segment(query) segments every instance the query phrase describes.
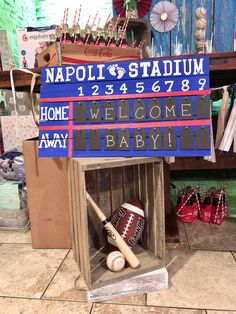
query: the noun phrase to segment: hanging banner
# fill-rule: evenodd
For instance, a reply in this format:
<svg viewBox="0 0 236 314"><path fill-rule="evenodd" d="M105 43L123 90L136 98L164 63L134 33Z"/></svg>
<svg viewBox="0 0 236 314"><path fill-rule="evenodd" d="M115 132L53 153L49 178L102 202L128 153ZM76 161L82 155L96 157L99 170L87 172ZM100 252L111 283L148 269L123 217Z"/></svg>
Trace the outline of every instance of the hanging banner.
<svg viewBox="0 0 236 314"><path fill-rule="evenodd" d="M210 155L210 118L209 75L209 58L204 56L183 57L164 59L153 59L110 63L74 65L42 68L41 77L39 145L39 157L62 157L121 156L206 156Z"/></svg>

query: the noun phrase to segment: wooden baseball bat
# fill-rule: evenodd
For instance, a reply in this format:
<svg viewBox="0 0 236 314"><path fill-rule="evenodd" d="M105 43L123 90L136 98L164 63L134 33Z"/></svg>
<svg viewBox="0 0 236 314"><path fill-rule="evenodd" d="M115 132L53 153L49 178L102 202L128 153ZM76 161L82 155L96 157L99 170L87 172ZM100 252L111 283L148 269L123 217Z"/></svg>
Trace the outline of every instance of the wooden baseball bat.
<svg viewBox="0 0 236 314"><path fill-rule="evenodd" d="M108 234L113 240L116 244L120 251L124 256L129 264L132 268L137 268L140 264L139 260L138 259L117 231L98 206L91 197L87 191L86 193L86 197L88 201L91 205L95 211L98 217L104 226Z"/></svg>

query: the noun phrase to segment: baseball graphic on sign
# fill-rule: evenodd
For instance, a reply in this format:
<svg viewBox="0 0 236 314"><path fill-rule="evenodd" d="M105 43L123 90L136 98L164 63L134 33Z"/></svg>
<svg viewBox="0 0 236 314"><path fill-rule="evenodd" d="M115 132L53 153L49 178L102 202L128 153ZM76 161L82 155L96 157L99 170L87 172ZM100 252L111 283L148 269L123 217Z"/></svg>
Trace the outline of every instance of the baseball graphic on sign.
<svg viewBox="0 0 236 314"><path fill-rule="evenodd" d="M115 272L117 272L123 269L125 265L125 259L123 255L120 251L114 251L110 253L109 253L106 260L107 267L112 271Z"/></svg>

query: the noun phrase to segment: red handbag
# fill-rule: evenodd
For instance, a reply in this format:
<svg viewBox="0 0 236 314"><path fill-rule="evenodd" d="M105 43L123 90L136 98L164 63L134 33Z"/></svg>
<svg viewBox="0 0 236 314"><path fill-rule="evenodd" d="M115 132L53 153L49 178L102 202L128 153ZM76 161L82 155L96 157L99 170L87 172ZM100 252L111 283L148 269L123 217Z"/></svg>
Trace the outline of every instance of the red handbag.
<svg viewBox="0 0 236 314"><path fill-rule="evenodd" d="M200 211L200 195L198 191L198 187L193 187L192 189L189 185L188 187L184 188L179 192L179 196L177 201L176 210L176 214L177 218L176 219L183 222L188 222L190 223L197 219Z"/></svg>
<svg viewBox="0 0 236 314"><path fill-rule="evenodd" d="M224 220L224 218L227 213L227 206L225 188L223 187L216 189L215 187L211 187L208 191L205 192L201 209L201 213L200 217L203 222L207 222L212 224L216 224L220 225Z"/></svg>

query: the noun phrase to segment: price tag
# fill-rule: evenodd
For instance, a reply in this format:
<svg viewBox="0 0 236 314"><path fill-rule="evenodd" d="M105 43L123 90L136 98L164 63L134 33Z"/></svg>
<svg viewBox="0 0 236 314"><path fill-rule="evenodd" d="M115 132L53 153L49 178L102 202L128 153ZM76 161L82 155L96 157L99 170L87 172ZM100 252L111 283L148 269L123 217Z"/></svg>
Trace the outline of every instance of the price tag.
<svg viewBox="0 0 236 314"><path fill-rule="evenodd" d="M99 150L97 151L101 150L101 137L100 130L90 130L89 135L89 149L92 150Z"/></svg>
<svg viewBox="0 0 236 314"><path fill-rule="evenodd" d="M80 102L74 105L74 122L75 124L79 124L86 123L86 105Z"/></svg>
<svg viewBox="0 0 236 314"><path fill-rule="evenodd" d="M145 121L146 119L146 111L145 104L143 100L136 100L134 103L134 121Z"/></svg>
<svg viewBox="0 0 236 314"><path fill-rule="evenodd" d="M118 150L125 151L131 150L130 149L130 134L129 130L125 129L122 129L118 131Z"/></svg>
<svg viewBox="0 0 236 314"><path fill-rule="evenodd" d="M118 103L118 121L129 121L130 119L130 108L128 100L123 100Z"/></svg>
<svg viewBox="0 0 236 314"><path fill-rule="evenodd" d="M194 149L194 136L192 128L186 127L187 128L182 128L180 131L180 148L184 150L190 150Z"/></svg>
<svg viewBox="0 0 236 314"><path fill-rule="evenodd" d="M146 150L146 134L145 130L137 129L134 132L134 150L142 150L140 151Z"/></svg>
<svg viewBox="0 0 236 314"><path fill-rule="evenodd" d="M86 150L86 131L84 130L80 130L78 131L74 131L74 140L73 138L74 146L74 150L77 151L81 151Z"/></svg>
<svg viewBox="0 0 236 314"><path fill-rule="evenodd" d="M197 118L205 118L205 119L210 117L210 101L209 96L197 96L196 99L196 114Z"/></svg>
<svg viewBox="0 0 236 314"><path fill-rule="evenodd" d="M175 150L176 148L176 130L173 128L167 128L164 130L163 141L163 148L166 150Z"/></svg>
<svg viewBox="0 0 236 314"><path fill-rule="evenodd" d="M210 143L209 128L204 126L199 128L198 128L196 132L196 148L200 150L201 149L210 149Z"/></svg>
<svg viewBox="0 0 236 314"><path fill-rule="evenodd" d="M162 115L161 112L161 107L160 100L155 98L156 99L152 99L149 103L148 108L148 118L150 121L154 120L156 121L161 120Z"/></svg>
<svg viewBox="0 0 236 314"><path fill-rule="evenodd" d="M90 104L89 111L90 123L100 123L101 121L101 108L99 103L94 101Z"/></svg>
<svg viewBox="0 0 236 314"><path fill-rule="evenodd" d="M193 119L193 115L192 100L190 97L184 97L180 102L180 119L185 120L189 120Z"/></svg>
<svg viewBox="0 0 236 314"><path fill-rule="evenodd" d="M117 149L117 145L116 140L117 142L116 135L116 131L114 130L106 130L105 134L104 143L104 150L108 151L109 150L115 150Z"/></svg>
<svg viewBox="0 0 236 314"><path fill-rule="evenodd" d="M150 129L149 134L149 149L152 151L157 150L161 150L163 145L162 146L163 137L162 139L162 134L160 130L155 128L154 129Z"/></svg>
<svg viewBox="0 0 236 314"><path fill-rule="evenodd" d="M104 108L104 122L115 122L116 116L116 106L114 102L107 101L106 103L105 101Z"/></svg>

